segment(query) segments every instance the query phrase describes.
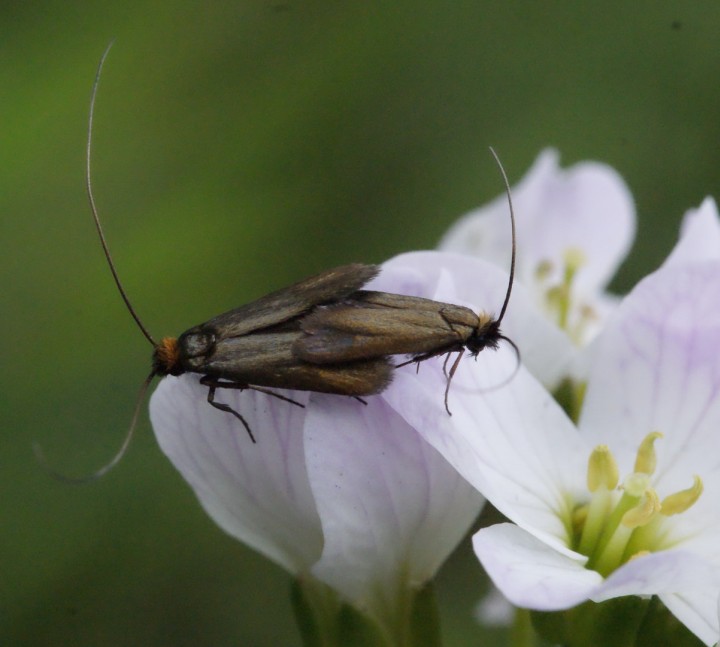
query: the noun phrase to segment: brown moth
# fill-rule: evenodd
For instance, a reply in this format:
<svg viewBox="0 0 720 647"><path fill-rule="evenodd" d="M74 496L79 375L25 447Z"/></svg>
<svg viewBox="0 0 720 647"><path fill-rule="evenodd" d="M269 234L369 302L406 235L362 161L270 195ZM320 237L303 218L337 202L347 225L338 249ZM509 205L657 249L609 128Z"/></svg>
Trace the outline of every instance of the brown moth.
<svg viewBox="0 0 720 647"><path fill-rule="evenodd" d="M411 359L396 366L422 362L440 355L447 355L446 365L452 352L458 355L449 369L445 397L445 406L449 415L448 396L451 381L466 350L475 357L486 348L497 349L501 339L513 346L519 361L519 351L515 343L503 334L500 327L510 299L514 279L516 250L515 237L515 221L508 179L492 147L492 153L501 169L508 196L512 233L512 249L510 273L505 297L498 318L481 311L477 314L468 308L423 298L371 291L360 291L343 301L318 309L301 320L300 327L306 335L298 339L292 347L297 358L320 365L385 357L392 355L410 355Z"/></svg>
<svg viewBox="0 0 720 647"><path fill-rule="evenodd" d="M86 189L93 218L107 261L120 294L140 330L153 347L152 370L142 385L129 429L120 449L110 462L90 476L76 479L64 476L49 468L52 474L64 481L83 482L100 478L119 462L129 446L146 392L154 377L195 373L201 375L201 383L208 387L208 401L213 407L233 415L243 424L251 440L255 442L251 429L241 414L225 404L214 401L217 389L255 389L299 406L303 405L268 389L276 388L311 391L359 397L382 392L392 380L392 365L386 357L363 357L320 364L303 360L292 352L293 345L303 336L299 321L319 306L348 298L378 274L380 267L375 265L353 264L334 268L269 294L257 300L217 316L186 331L177 338L168 337L156 342L136 313L120 281L103 232L93 194L90 171L94 109L99 79L112 42L100 60L91 95L86 153ZM36 445L37 457L47 466L41 451Z"/></svg>

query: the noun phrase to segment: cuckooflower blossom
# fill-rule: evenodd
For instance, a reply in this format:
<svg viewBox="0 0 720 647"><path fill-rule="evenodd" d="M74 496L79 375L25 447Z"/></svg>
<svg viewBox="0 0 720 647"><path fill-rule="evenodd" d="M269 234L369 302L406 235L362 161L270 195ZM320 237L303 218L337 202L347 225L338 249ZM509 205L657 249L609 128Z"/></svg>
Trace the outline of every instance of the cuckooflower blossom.
<svg viewBox="0 0 720 647"><path fill-rule="evenodd" d="M406 407L398 395L408 390L426 391L426 403L443 380L434 374L421 381L411 373L398 373L396 388L388 392L388 401L512 522L481 529L473 538L476 554L500 591L515 605L545 611L567 609L588 600L597 602L627 595L658 595L667 608L706 644L715 643L718 633L717 601L720 590L720 453L716 451L720 432L720 261L701 253L698 262L672 262L637 285L596 340L581 419L577 428L530 373L523 369L499 390L489 388L513 367L513 354L501 349L496 356L481 356L477 366L461 366L456 377L462 386L452 403L452 421L427 406ZM713 230L700 214L686 228L702 225ZM687 228L680 249L691 233Z"/></svg>
<svg viewBox="0 0 720 647"><path fill-rule="evenodd" d="M300 578L311 575L338 591L342 597L373 617L392 635L407 611L412 594L429 581L475 519L485 500L388 404L383 395L366 397L366 404L348 397L293 391L276 391L303 405L304 409L258 391L218 390L217 399L244 415L258 442L253 444L241 424L232 416L207 405L207 388L200 385L197 376L165 377L151 398L150 415L159 445L188 482L209 516L227 533L244 542ZM424 395L408 391L401 396L409 407ZM436 408L444 411L442 389L433 395Z"/></svg>
<svg viewBox="0 0 720 647"><path fill-rule="evenodd" d="M485 499L390 405L389 393L409 408L431 407L444 421L451 421L444 404L445 382L442 357L395 370L438 388L406 390L398 380L381 395L366 397L367 405L346 397L294 391L277 391L301 404L304 409L257 391L218 390L217 399L243 414L258 441L254 445L236 418L207 405L207 389L192 375L164 378L151 399L151 419L159 444L196 493L202 506L220 527L301 578L308 572L387 626L392 626L411 592L429 581L476 517ZM404 254L386 263L371 288L430 298L498 313L507 289L508 274L481 259L437 252ZM551 361L562 333L536 312L521 286L517 286L502 330L530 350L522 358L532 366ZM450 388L449 406L477 393L457 374ZM511 378L517 366L515 361L491 388ZM457 290L455 276L472 278ZM475 363L468 356L463 363L476 370Z"/></svg>
<svg viewBox="0 0 720 647"><path fill-rule="evenodd" d="M512 192L516 215L517 258L516 281L524 285L541 311L566 334L565 345L582 347L595 336L616 304L616 299L604 290L630 248L635 234L635 215L632 197L622 178L609 165L593 162L581 162L566 170L559 169L557 150L547 149L540 154L532 167ZM465 215L444 235L439 249L484 258L508 270L511 241L506 198L501 196L489 204ZM550 372L531 370L546 386L555 387L559 372L557 360ZM583 369L564 366L560 376Z"/></svg>

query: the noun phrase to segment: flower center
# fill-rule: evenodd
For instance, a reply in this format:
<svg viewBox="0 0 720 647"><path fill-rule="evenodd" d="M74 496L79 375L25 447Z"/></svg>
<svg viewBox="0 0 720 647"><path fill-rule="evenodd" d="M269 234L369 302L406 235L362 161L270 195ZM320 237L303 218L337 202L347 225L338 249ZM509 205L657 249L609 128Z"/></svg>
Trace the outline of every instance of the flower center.
<svg viewBox="0 0 720 647"><path fill-rule="evenodd" d="M693 484L690 488L668 495L661 501L652 484L652 476L656 467L655 441L663 436L660 432L651 432L641 443L636 456L634 471L626 476L619 487L618 467L608 447L603 445L596 447L591 454L588 462L587 485L590 495L590 502L576 508L573 514L574 537L573 548L588 557L587 568L595 570L606 576L626 562L641 555L669 548L667 528L667 517L685 512L696 502L702 493L703 487L701 479L695 475Z"/></svg>
<svg viewBox="0 0 720 647"><path fill-rule="evenodd" d="M588 327L597 318L597 314L590 305L579 302L573 295L573 284L579 270L586 264L587 260L581 249L572 247L565 250L563 257L563 266L560 280L557 284L552 281L554 267L551 260L542 260L538 264L534 273L543 295L543 306L552 316L560 328L566 331L576 345L581 345Z"/></svg>

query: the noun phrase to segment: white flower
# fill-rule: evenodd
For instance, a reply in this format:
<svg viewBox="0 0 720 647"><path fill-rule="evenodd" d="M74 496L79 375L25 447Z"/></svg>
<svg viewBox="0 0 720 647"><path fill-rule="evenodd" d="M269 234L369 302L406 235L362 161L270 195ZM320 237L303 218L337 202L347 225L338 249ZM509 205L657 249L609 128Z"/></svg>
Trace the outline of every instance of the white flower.
<svg viewBox="0 0 720 647"><path fill-rule="evenodd" d="M196 376L166 377L153 395L150 406L152 423L160 446L194 490L205 510L223 530L275 561L297 577L310 573L339 591L344 598L370 614L391 632L400 622L411 594L431 579L478 514L484 499L379 396L367 397L367 405L347 397L279 390L281 394L305 405L304 409L256 391L218 391L217 399L244 415L258 442L253 444L241 424L232 416L207 405L207 388L200 385ZM401 395L410 406L420 396L411 392ZM443 410L442 391L435 399L438 410Z"/></svg>
<svg viewBox="0 0 720 647"><path fill-rule="evenodd" d="M524 285L533 297L537 307L568 336L568 342L580 347L589 342L598 332L615 305L615 299L604 290L627 253L635 235L635 215L632 197L621 177L609 166L594 162L579 163L566 170L559 169L557 150L545 149L523 179L512 191L516 214L517 246L516 281ZM443 250L484 258L508 271L510 261L511 237L506 196L500 196L491 203L464 216L446 234L438 247ZM545 374L533 371L545 384L556 386Z"/></svg>
<svg viewBox="0 0 720 647"><path fill-rule="evenodd" d="M587 600L600 601L627 595L657 595L674 615L707 644L715 643L718 633L717 601L720 581L720 373L720 261L702 260L694 263L674 263L643 280L625 300L598 340L578 429L538 382L524 368L501 389L488 389L513 369L514 357L505 350L481 356L477 366L464 364L456 377L463 387L454 391L452 420L427 406L407 407L394 395L412 389L426 392L426 403L443 383L442 376L420 381L411 373L398 373L397 388L387 393L391 404L512 522L480 530L474 537L475 552L499 589L513 604L540 610L564 610Z"/></svg>

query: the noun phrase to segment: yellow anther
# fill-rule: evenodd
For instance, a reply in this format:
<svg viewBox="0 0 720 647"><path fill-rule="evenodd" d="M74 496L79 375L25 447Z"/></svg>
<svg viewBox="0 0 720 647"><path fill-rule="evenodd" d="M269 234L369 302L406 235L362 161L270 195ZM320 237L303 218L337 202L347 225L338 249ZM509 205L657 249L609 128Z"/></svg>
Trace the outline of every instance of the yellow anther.
<svg viewBox="0 0 720 647"><path fill-rule="evenodd" d="M634 467L635 472L643 473L648 475L652 475L656 468L657 460L657 456L654 445L655 440L663 437L662 433L656 431L647 434L639 446Z"/></svg>
<svg viewBox="0 0 720 647"><path fill-rule="evenodd" d="M690 488L671 494L664 498L661 504L661 511L663 515L668 516L683 513L693 505L699 498L703 491L703 483L699 476L695 475L693 484Z"/></svg>
<svg viewBox="0 0 720 647"><path fill-rule="evenodd" d="M598 445L592 452L588 460L587 483L588 491L594 492L602 486L610 490L616 489L619 479L619 474L617 464L607 445Z"/></svg>
<svg viewBox="0 0 720 647"><path fill-rule="evenodd" d="M624 514L622 518L622 523L625 527L633 529L645 525L653 519L660 510L660 504L659 497L653 488L647 488L645 495L639 505L631 509Z"/></svg>

